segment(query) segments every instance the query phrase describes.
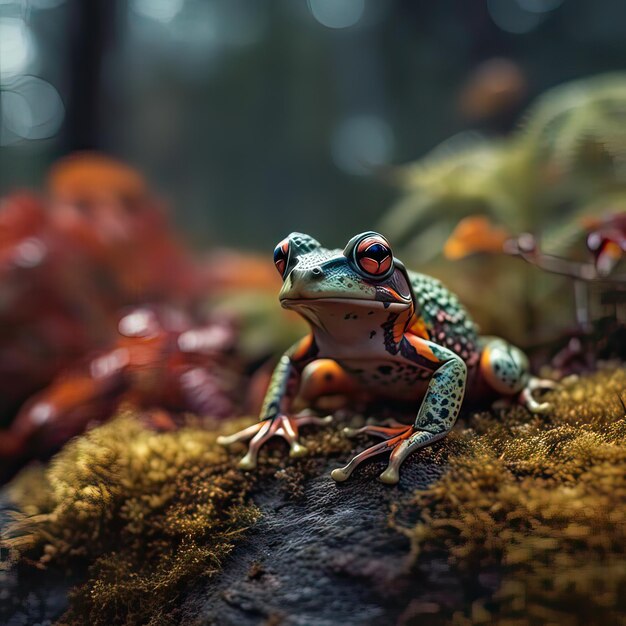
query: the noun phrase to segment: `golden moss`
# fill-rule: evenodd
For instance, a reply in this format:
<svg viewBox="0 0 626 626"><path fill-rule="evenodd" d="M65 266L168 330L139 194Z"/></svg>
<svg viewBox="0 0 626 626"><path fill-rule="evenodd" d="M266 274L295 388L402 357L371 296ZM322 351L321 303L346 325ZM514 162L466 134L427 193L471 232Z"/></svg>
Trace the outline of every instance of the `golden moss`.
<svg viewBox="0 0 626 626"><path fill-rule="evenodd" d="M26 469L10 486L11 495L21 512L9 542L15 554L37 559L39 563L81 574L87 568L86 582L72 593L70 608L60 622L66 624L176 624L176 598L189 582L214 575L242 535L259 518L259 511L252 505L250 495L258 480L274 475L290 497L302 496L305 477L319 473L319 460L350 451L353 445L336 428L304 430L303 442L309 449L311 457L291 462L285 455L287 448L279 442L262 449L258 472L242 473L235 465L246 446L238 445L231 453L215 443L220 430L205 431L190 417L188 427L173 433L157 433L147 429L128 412L72 441L55 457L47 468ZM247 424L245 420L231 420L222 428L234 432Z"/></svg>
<svg viewBox="0 0 626 626"><path fill-rule="evenodd" d="M412 541L412 560L418 565L443 554L472 590L483 574L500 576L497 592L479 591L473 604L455 615L439 607L439 621L434 622L437 606L431 601L411 606L418 623L428 612L427 623L482 624L618 624L626 606L626 418L621 396L626 394L626 368L622 367L583 378L551 395L554 412L549 418L532 416L519 407L474 415L468 424L430 452L431 458L449 462L449 470L430 490L417 492L410 503L402 506L398 520L419 517L418 523L400 527ZM87 568L86 582L73 593L70 608L61 621L67 624L175 624L178 595L195 579L216 575L226 557L259 515L250 498L257 481L273 474L295 498L303 496L306 477L320 472L320 464L333 455L345 459L354 445L335 428L305 432L304 443L310 448L310 457L292 462L285 457L286 447L280 442L263 450L259 472L244 474L235 468L243 446L230 453L215 444L216 432L189 427L173 433L158 434L145 429L127 413L73 441L44 470L26 472L13 486L13 495L24 514L13 543L23 555L78 573ZM246 424L232 421L227 428L234 431Z"/></svg>
<svg viewBox="0 0 626 626"><path fill-rule="evenodd" d="M467 611L450 616L450 623L459 624L610 624L624 623L626 612L626 416L621 397L626 390L626 368L622 367L587 376L551 394L554 411L549 418L531 418L521 409L475 415L468 429L460 434L461 446L455 445L449 456L449 471L430 489L416 493L409 509L420 513L419 523L410 527L395 525L411 538L413 562L445 553L460 575L476 582L482 574L495 571L503 573L497 593L485 593Z"/></svg>
<svg viewBox="0 0 626 626"><path fill-rule="evenodd" d="M189 428L172 433L160 434L147 430L129 415L124 415L71 442L39 477L31 472L15 483L12 494L26 515L16 526L17 535L13 542L23 554L37 555L42 564L52 563L74 571L81 565L89 567L87 582L74 591L70 609L61 621L68 624L143 623L168 623L172 604L186 582L215 574L245 529L255 522L259 514L248 498L255 477L235 470L233 458L215 443L216 433Z"/></svg>

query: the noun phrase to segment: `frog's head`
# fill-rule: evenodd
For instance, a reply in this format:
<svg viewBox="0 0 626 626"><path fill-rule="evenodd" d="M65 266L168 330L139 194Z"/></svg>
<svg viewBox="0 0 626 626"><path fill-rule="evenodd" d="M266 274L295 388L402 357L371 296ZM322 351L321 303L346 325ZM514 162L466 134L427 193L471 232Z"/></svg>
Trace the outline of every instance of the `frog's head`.
<svg viewBox="0 0 626 626"><path fill-rule="evenodd" d="M362 306L373 310L377 309L395 311L407 309L412 304L412 294L407 273L402 263L394 258L389 242L380 234L370 231L354 236L343 250L331 250L324 248L313 238L305 234L293 233L278 244L274 252L274 262L284 281L279 297L283 307L295 309L302 313L313 308L319 311L327 306L336 309L336 305L353 308Z"/></svg>

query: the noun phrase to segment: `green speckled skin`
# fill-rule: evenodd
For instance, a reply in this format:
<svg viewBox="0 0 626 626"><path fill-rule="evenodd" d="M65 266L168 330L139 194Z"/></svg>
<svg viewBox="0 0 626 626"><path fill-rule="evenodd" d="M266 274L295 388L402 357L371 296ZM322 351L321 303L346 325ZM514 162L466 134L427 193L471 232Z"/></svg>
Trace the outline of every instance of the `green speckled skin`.
<svg viewBox="0 0 626 626"><path fill-rule="evenodd" d="M476 326L471 318L456 296L449 291L441 282L431 277L413 272L409 272L414 293L419 305L419 309L433 341L449 348L459 355L466 361L475 361L477 353L478 336Z"/></svg>
<svg viewBox="0 0 626 626"><path fill-rule="evenodd" d="M284 280L279 297L282 306L296 311L308 321L312 333L284 354L273 373L259 419L281 426L259 427L251 442L246 467L256 462L256 450L271 434L272 429L292 442L297 440L297 420L289 415L293 399L299 394L310 397L336 391L344 384L366 398L388 397L416 404L416 417L413 426L399 425L395 428L366 427L365 431L387 439L352 459L348 465L333 472L335 480L344 480L363 459L383 451L392 451L390 462L381 479L390 483L398 482L400 464L409 453L442 437L452 429L460 411L469 377L473 390L490 390L497 394L512 395L521 391L529 378L526 358L520 350L498 338L480 338L472 319L456 297L436 279L409 271L392 254L388 243L380 234L369 232L353 237L343 250L328 250L307 234L293 233L278 245L275 252L275 263ZM292 441L284 433L290 429L296 433Z"/></svg>

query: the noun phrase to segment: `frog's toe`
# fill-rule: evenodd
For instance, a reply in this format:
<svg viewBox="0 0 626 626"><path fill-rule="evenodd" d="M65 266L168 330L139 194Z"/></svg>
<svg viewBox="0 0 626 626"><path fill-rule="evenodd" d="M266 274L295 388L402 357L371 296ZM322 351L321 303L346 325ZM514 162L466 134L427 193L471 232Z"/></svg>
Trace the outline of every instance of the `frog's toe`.
<svg viewBox="0 0 626 626"><path fill-rule="evenodd" d="M553 409L552 404L547 402L542 402L544 403L539 403L532 409L532 412L540 414L549 414L552 410Z"/></svg>
<svg viewBox="0 0 626 626"><path fill-rule="evenodd" d="M296 458L304 456L308 453L308 449L303 445L296 441L291 444L290 448L289 457Z"/></svg>
<svg viewBox="0 0 626 626"><path fill-rule="evenodd" d="M415 432L412 427L395 446L390 456L389 463L386 469L379 477L381 481L387 484L396 484L399 480L399 473L400 467L403 462L411 452L415 446L410 443L415 436Z"/></svg>
<svg viewBox="0 0 626 626"><path fill-rule="evenodd" d="M544 378L532 377L528 383L527 387L532 391L538 390L543 391L553 390L558 389L561 385L557 381L549 379Z"/></svg>
<svg viewBox="0 0 626 626"><path fill-rule="evenodd" d="M531 413L538 414L547 414L551 412L553 406L548 402L540 402L535 399L534 394L535 391L542 392L552 390L559 388L559 384L555 381L547 379L541 379L533 377L528 382L526 386L520 393L519 398L519 402L528 409Z"/></svg>
<svg viewBox="0 0 626 626"><path fill-rule="evenodd" d="M389 467L380 475L379 479L384 483L392 485L398 483L399 479L399 471L393 467Z"/></svg>
<svg viewBox="0 0 626 626"><path fill-rule="evenodd" d="M386 440L392 439L399 436L412 432L412 426L399 423L395 423L398 425L392 426L368 425L358 428L351 428L347 427L343 429L343 433L347 436L354 436L360 434L366 434L376 436Z"/></svg>
<svg viewBox="0 0 626 626"><path fill-rule="evenodd" d="M219 445L228 446L240 441L243 441L249 439L258 433L264 425L264 422L260 421L242 430L230 435L219 435L216 440Z"/></svg>
<svg viewBox="0 0 626 626"><path fill-rule="evenodd" d="M298 415L294 418L297 422L299 426L308 425L319 425L321 426L330 424L333 420L333 416L329 415L322 417L315 416L305 413L303 413Z"/></svg>
<svg viewBox="0 0 626 626"><path fill-rule="evenodd" d="M350 475L350 472L345 470L345 468L337 468L331 471L331 477L337 482L342 482L348 479Z"/></svg>
<svg viewBox="0 0 626 626"><path fill-rule="evenodd" d="M260 448L270 439L276 435L286 440L290 447L290 457L300 457L307 454L307 448L298 442L298 430L301 425L325 425L332 421L332 416L319 417L312 415L303 414L296 416L280 414L270 418L264 419L234 434L218 436L217 441L220 445L227 446L240 441L250 440L247 452L237 465L242 469L249 470L256 468Z"/></svg>
<svg viewBox="0 0 626 626"><path fill-rule="evenodd" d="M238 465L242 469L248 470L253 469L257 466L257 461L259 450L264 443L273 435L273 423L269 420L260 422L260 428L258 428L256 433L250 442L247 453L245 455L240 461Z"/></svg>
<svg viewBox="0 0 626 626"><path fill-rule="evenodd" d="M251 470L257 468L257 461L256 457L248 452L239 462L238 465L239 468L245 470Z"/></svg>
<svg viewBox="0 0 626 626"><path fill-rule="evenodd" d="M409 436L413 429L405 426L403 433L397 436L369 447L353 457L343 468L338 468L331 473L332 478L339 482L346 480L361 463L370 458L394 449L398 443Z"/></svg>

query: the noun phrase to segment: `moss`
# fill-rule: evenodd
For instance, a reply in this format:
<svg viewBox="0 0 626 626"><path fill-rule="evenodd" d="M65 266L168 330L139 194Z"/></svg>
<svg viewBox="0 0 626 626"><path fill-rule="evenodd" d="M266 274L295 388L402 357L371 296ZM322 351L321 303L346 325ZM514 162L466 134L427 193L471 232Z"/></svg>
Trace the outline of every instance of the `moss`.
<svg viewBox="0 0 626 626"><path fill-rule="evenodd" d="M554 411L548 418L530 417L520 408L475 415L467 428L449 445L449 471L428 490L416 492L410 504L399 511L393 524L411 538L413 566L419 567L433 558L444 556L470 589L495 575L499 580L495 592L483 585L472 605L457 613L438 607L444 623L465 624L610 624L623 623L626 610L626 414L622 396L626 390L626 367L601 371L576 381L551 394ZM411 514L420 516L417 523L402 525L397 519L409 519Z"/></svg>
<svg viewBox="0 0 626 626"><path fill-rule="evenodd" d="M216 436L223 431L237 431L254 419L233 420L213 430L201 429L191 416L188 427L169 433L157 433L144 427L129 411L73 440L47 466L25 470L10 486L10 495L22 512L11 530L12 538L7 542L14 552L10 561L34 559L39 566L49 566L76 574L86 573L86 582L73 591L69 609L60 622L66 624L161 624L176 623L176 599L187 584L201 576L210 577L219 572L223 561L261 515L250 498L257 484L275 476L289 498L301 498L307 476L319 474L319 464L326 458L347 453L353 446L336 428L304 430L303 442L310 450L310 458L291 462L286 456L287 446L278 441L261 450L259 471L245 474L235 466L245 447L242 443L231 452L216 444Z"/></svg>
<svg viewBox="0 0 626 626"><path fill-rule="evenodd" d="M70 609L60 621L67 624L146 623L168 623L174 620L171 608L184 585L200 576L212 577L248 527L258 519L259 512L248 500L255 477L235 470L233 458L215 443L216 433L190 428L171 433L159 434L148 430L127 414L74 440L38 476L31 471L14 483L12 495L26 515L14 527L12 545L25 555L37 558L41 565L52 564L73 571L88 567L87 583L73 591Z"/></svg>
<svg viewBox="0 0 626 626"><path fill-rule="evenodd" d="M423 462L448 464L448 470L431 488L411 495L410 501L399 505L393 524L411 539L410 561L418 573L446 558L466 593L464 606L446 606L447 588L431 597L417 597L404 614L408 623L475 624L618 623L626 609L626 427L625 411L626 367L607 369L576 381L551 395L554 411L549 417L531 416L519 406L474 415L443 442L420 454ZM85 583L73 591L70 607L60 622L68 624L176 624L178 598L193 581L215 576L235 546L245 541L245 533L261 515L251 502L257 490L270 488L269 480L293 499L306 495L307 479L327 468L329 458L346 459L355 447L362 450L369 440L350 441L341 434L340 426L303 432L310 457L289 461L285 442L272 443L262 450L259 471L245 475L235 467L244 445L229 452L216 445L218 430L208 431L195 426L160 434L147 430L127 413L71 442L45 469L27 471L11 488L24 516L15 527L13 546L42 565L85 574ZM248 420L231 421L225 427L231 432L245 426ZM387 506L376 499L371 506Z"/></svg>

